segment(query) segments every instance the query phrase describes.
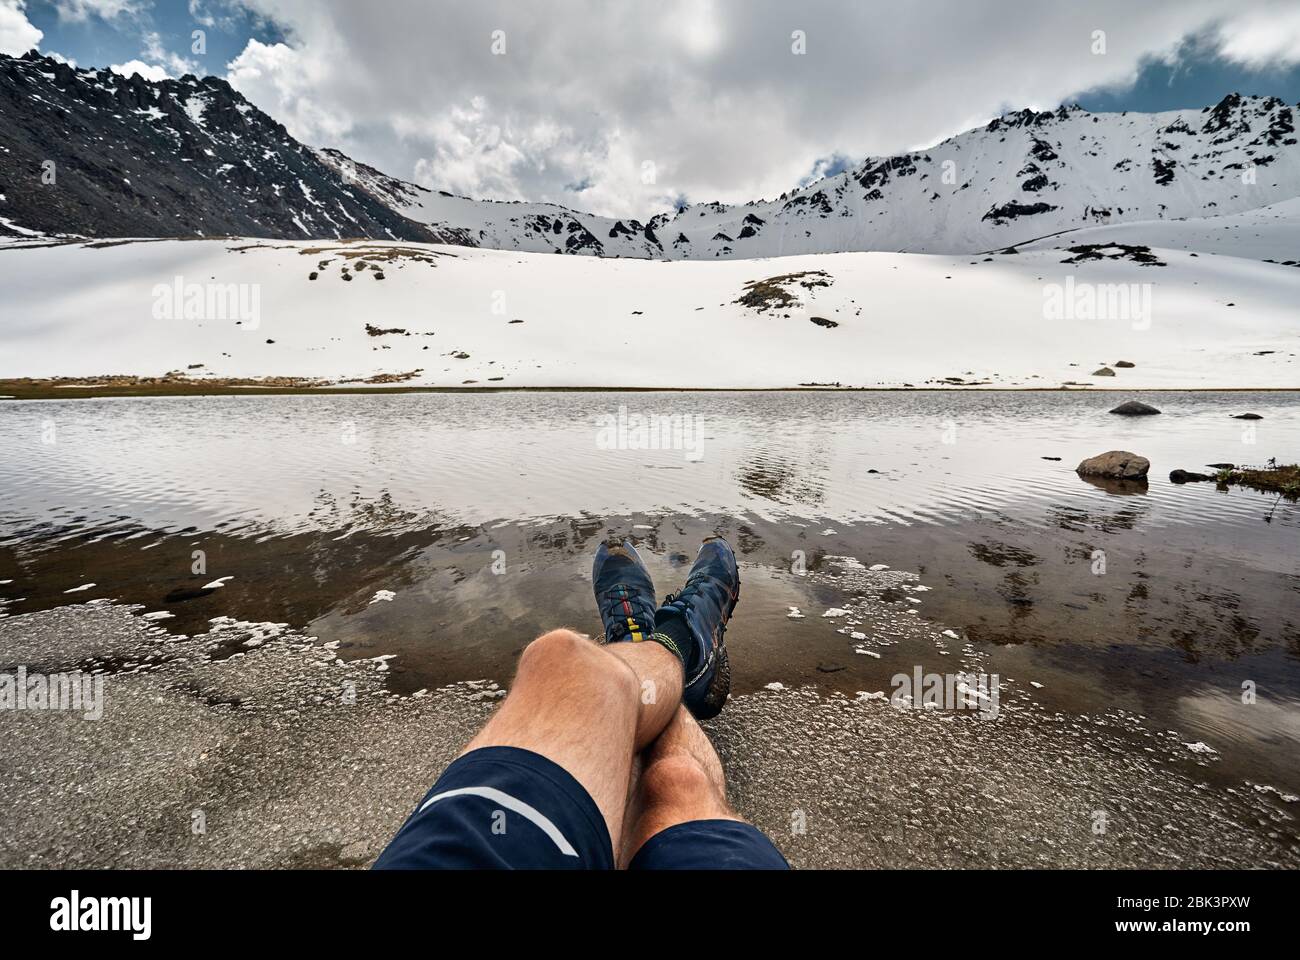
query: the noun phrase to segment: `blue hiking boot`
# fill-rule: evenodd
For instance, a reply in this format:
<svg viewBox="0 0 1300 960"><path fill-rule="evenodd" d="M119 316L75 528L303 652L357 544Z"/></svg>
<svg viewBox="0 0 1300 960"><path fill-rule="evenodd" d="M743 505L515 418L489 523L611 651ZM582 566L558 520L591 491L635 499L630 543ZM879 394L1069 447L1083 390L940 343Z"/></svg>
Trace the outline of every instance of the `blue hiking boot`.
<svg viewBox="0 0 1300 960"><path fill-rule="evenodd" d="M603 643L650 641L655 629L655 593L651 578L635 548L629 540L619 545L601 544L594 559L592 577L595 596L604 627Z"/></svg>
<svg viewBox="0 0 1300 960"><path fill-rule="evenodd" d="M720 712L730 693L730 667L724 639L725 628L739 599L740 577L734 552L725 539L715 537L705 540L682 590L675 595L670 594L654 615L657 641L667 638L676 645L685 667L683 702L699 720L709 719Z"/></svg>

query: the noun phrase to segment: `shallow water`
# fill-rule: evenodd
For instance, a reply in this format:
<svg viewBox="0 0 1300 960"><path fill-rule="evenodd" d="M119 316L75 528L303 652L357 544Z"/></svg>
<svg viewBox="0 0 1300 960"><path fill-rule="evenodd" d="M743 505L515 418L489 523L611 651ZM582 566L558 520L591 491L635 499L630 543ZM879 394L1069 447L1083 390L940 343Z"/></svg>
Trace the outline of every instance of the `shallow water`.
<svg viewBox="0 0 1300 960"><path fill-rule="evenodd" d="M1257 498L1168 485L1160 480L1174 467L1197 469L1207 461L1259 461L1300 448L1300 394L1148 394L1164 416L1131 419L1105 415L1123 397L1053 392L981 393L527 393L121 399L13 404L0 407L0 479L5 485L4 519L11 531L32 520L79 530L122 516L158 530L186 528L289 532L345 525L390 530L424 524L434 515L469 524L655 511L810 521L948 523L1002 508L1045 517L1062 496L1098 504L1107 498L1081 488L1072 470L1080 459L1108 449L1132 449L1152 460L1154 483L1140 502L1142 514L1162 525L1199 523L1212 500L1216 522L1251 523L1259 513ZM699 429L686 434L692 450L602 449L602 416L617 419L621 407L631 416L676 417ZM1242 437L1252 425L1229 417L1247 411L1264 414L1249 445ZM379 515L352 514L351 503L383 501L388 509Z"/></svg>
<svg viewBox="0 0 1300 960"><path fill-rule="evenodd" d="M878 660L860 655L821 613L845 599L823 558L844 555L917 573L931 591L897 603L989 653L989 670L1042 684L1035 695L1062 711L1130 710L1218 748L1222 772L1300 790L1300 506L1246 490L1169 483L1169 470L1300 457L1300 393L1149 394L1161 417L1119 418L1106 412L1124 398L1113 393L538 393L176 398L0 403L0 580L8 614L108 596L174 614L167 628L196 633L215 615L304 626L351 657L394 654L392 683L406 690L464 678L508 679L513 656L532 635L559 623L597 632L587 573L594 544L610 533L636 538L663 593L681 579L700 538L716 531L729 537L741 556L745 595L729 635L738 687L807 683L848 691L887 689L890 674L935 654L903 643ZM1122 491L1084 482L1073 471L1081 458L1125 448L1153 461L1150 486ZM637 449L637 416L667 418L674 449ZM1255 684L1257 702L1241 703L1242 683ZM234 577L214 592L196 589L220 577ZM1230 418L1248 410L1265 418L1252 424ZM808 618L788 620L788 607L799 606Z"/></svg>

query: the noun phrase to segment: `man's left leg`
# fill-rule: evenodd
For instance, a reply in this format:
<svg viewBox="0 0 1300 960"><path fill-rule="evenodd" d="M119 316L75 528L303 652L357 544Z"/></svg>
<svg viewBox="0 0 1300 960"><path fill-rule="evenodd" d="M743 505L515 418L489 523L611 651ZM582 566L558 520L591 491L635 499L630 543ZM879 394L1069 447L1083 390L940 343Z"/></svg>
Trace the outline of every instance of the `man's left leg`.
<svg viewBox="0 0 1300 960"><path fill-rule="evenodd" d="M620 858L629 869L788 869L786 861L769 839L735 813L727 802L724 768L708 736L685 708L679 708L673 719L643 757Z"/></svg>

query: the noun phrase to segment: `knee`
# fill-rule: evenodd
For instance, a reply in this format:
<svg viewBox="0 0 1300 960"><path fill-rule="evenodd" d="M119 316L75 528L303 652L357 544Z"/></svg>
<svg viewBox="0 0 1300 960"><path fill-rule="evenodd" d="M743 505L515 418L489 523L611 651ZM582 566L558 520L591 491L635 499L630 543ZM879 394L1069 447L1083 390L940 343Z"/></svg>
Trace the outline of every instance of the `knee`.
<svg viewBox="0 0 1300 960"><path fill-rule="evenodd" d="M566 629L556 629L540 636L525 647L521 660L521 667L526 664L539 666L571 664L586 653L586 648L594 647L592 641L572 630Z"/></svg>
<svg viewBox="0 0 1300 960"><path fill-rule="evenodd" d="M719 785L714 783L705 767L689 754L683 753L656 758L642 770L642 786L650 803L674 805L685 803L697 804L705 800L725 807Z"/></svg>
<svg viewBox="0 0 1300 960"><path fill-rule="evenodd" d="M519 676L544 675L562 679L564 687L570 688L589 681L595 690L634 704L639 691L636 675L628 665L599 647L589 638L568 629L558 629L546 633L530 643L525 649L519 663Z"/></svg>

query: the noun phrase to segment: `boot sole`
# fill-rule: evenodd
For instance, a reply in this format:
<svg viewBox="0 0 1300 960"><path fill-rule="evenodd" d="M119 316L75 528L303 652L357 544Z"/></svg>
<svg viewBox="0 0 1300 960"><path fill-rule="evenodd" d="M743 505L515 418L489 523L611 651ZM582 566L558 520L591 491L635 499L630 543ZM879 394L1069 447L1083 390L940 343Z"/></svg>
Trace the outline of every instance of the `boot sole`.
<svg viewBox="0 0 1300 960"><path fill-rule="evenodd" d="M697 720L707 720L717 716L721 712L729 697L731 685L731 676L727 649L725 645L718 651L714 676L699 709L693 712Z"/></svg>

